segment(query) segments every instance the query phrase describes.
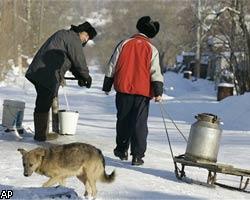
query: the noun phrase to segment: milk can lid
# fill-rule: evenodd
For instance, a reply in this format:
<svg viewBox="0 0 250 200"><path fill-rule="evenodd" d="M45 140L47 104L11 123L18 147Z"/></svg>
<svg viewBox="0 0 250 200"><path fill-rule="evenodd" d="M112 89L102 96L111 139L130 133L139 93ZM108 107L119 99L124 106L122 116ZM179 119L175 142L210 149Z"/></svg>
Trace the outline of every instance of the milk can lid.
<svg viewBox="0 0 250 200"><path fill-rule="evenodd" d="M200 113L202 114L197 114L199 115L194 117L197 119L203 121L205 121L213 123L219 123L220 119L217 117L218 116L210 113Z"/></svg>

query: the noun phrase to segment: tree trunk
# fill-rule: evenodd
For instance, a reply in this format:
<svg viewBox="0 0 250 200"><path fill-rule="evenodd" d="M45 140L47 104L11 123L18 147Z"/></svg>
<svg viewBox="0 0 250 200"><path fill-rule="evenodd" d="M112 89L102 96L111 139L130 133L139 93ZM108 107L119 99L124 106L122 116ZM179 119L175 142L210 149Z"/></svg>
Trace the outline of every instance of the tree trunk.
<svg viewBox="0 0 250 200"><path fill-rule="evenodd" d="M17 44L17 21L16 23L17 15L17 6L16 2L17 4L16 0L13 0L13 30L14 28L13 35L13 44L12 49L13 47L14 62L16 66L18 63L18 59Z"/></svg>
<svg viewBox="0 0 250 200"><path fill-rule="evenodd" d="M30 38L32 38L31 31L31 0L27 0L26 9L26 17L27 21L26 28L26 36L27 42L25 44L25 53L27 53L27 55L31 55L31 54L33 50L32 45L33 47L32 41L34 41Z"/></svg>
<svg viewBox="0 0 250 200"><path fill-rule="evenodd" d="M195 67L195 77L198 78L200 77L200 69L201 53L201 0L198 0L198 4L197 11L198 19L197 36L197 41L196 45L197 44L196 50Z"/></svg>
<svg viewBox="0 0 250 200"><path fill-rule="evenodd" d="M40 20L39 25L38 40L38 46L39 46L41 41L42 35L42 28L43 22L44 8L44 0L41 0L40 11Z"/></svg>
<svg viewBox="0 0 250 200"><path fill-rule="evenodd" d="M247 57L246 56L247 63L247 69L246 74L247 77L245 81L245 91L250 91L250 36L245 20L244 9L243 11L244 6L244 2L241 0L242 1L238 1L240 7L240 11L239 20L240 26L244 34L244 36L246 40L247 52L246 51Z"/></svg>

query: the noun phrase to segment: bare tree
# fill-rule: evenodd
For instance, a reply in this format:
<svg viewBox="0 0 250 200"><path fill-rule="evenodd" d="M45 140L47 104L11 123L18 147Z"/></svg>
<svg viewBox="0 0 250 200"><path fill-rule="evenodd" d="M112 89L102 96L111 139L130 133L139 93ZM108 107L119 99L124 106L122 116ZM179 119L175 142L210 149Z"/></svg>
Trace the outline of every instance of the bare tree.
<svg viewBox="0 0 250 200"><path fill-rule="evenodd" d="M229 51L230 55L228 59L229 69L234 75L235 78L234 81L236 88L238 94L242 94L247 91L250 91L250 61L250 37L249 32L245 18L249 8L249 2L242 0L233 0L229 1L221 1L220 10L216 14L216 23L214 27L214 34L220 34L224 36L224 39L220 38L223 43L223 50ZM243 54L243 57L237 56Z"/></svg>

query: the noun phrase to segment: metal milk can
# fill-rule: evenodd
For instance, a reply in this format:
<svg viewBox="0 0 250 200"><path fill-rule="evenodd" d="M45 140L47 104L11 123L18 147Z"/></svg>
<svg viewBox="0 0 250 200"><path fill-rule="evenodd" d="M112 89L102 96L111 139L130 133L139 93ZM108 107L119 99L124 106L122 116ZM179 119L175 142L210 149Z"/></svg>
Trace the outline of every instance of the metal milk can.
<svg viewBox="0 0 250 200"><path fill-rule="evenodd" d="M194 117L198 120L193 124L191 126L190 132L186 149L185 156L187 158L191 160L198 160L203 161L216 162L217 160L218 153L222 130L220 127L220 122L219 118L215 115L208 113L202 113L197 116Z"/></svg>

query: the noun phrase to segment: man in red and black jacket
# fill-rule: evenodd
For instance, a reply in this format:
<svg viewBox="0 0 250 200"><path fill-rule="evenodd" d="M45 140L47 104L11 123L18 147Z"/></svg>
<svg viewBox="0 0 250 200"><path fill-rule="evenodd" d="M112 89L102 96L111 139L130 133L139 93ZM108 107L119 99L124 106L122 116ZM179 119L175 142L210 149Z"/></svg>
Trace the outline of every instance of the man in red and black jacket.
<svg viewBox="0 0 250 200"><path fill-rule="evenodd" d="M147 122L148 116L150 99L153 98L157 101L161 101L163 90L163 77L161 73L161 69L159 63L159 54L157 49L152 44L150 40L152 38L159 32L160 24L156 21L152 21L149 16L144 16L139 19L136 26L139 32L131 37L120 42L117 46L112 56L106 69L103 86L103 90L108 94L113 84L116 91L117 122L116 127L116 147L113 154L123 160L128 160L128 149L130 144L131 155L133 156L132 161L132 165L141 165L145 162L142 159L146 150L148 130Z"/></svg>

